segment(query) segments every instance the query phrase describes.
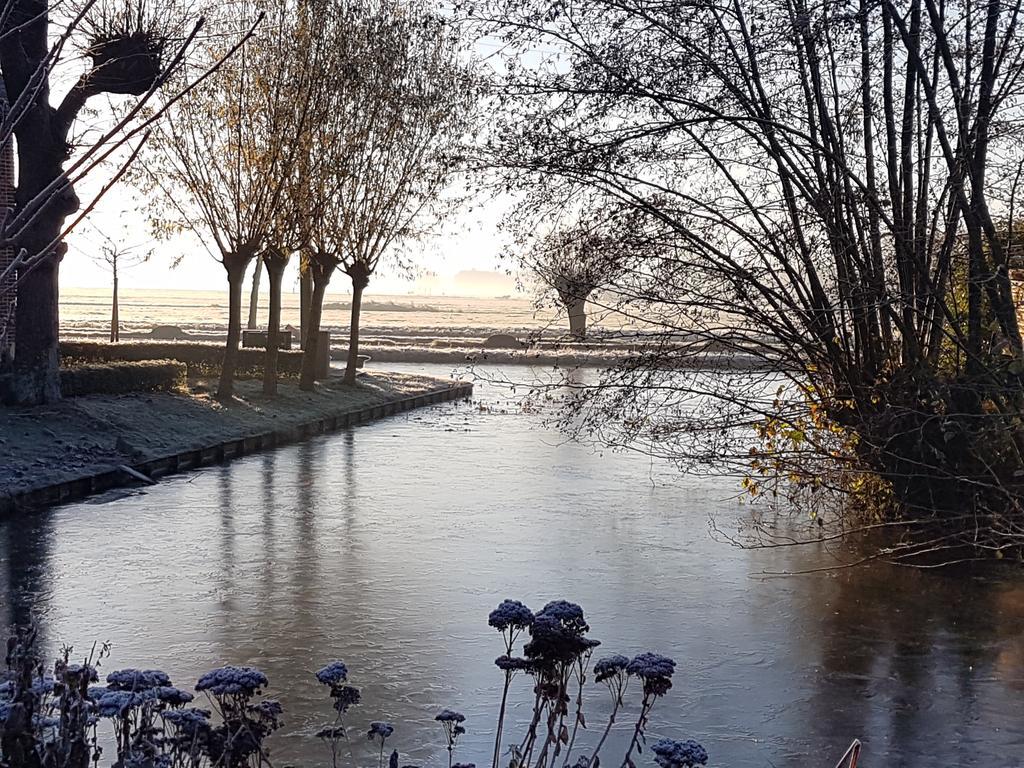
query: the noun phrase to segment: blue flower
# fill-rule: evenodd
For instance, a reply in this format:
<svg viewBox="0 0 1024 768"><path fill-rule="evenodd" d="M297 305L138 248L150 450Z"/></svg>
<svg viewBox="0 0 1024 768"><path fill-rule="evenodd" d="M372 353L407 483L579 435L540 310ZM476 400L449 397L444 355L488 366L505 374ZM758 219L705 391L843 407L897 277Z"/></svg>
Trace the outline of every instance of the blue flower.
<svg viewBox="0 0 1024 768"><path fill-rule="evenodd" d="M159 670L147 670L125 669L112 672L105 678L110 690L131 691L139 691L162 686L171 686L171 680L167 674Z"/></svg>
<svg viewBox="0 0 1024 768"><path fill-rule="evenodd" d="M255 668L246 666L233 666L229 665L209 671L201 677L196 686L196 691L208 691L214 695L252 695L268 684L268 679L262 672Z"/></svg>
<svg viewBox="0 0 1024 768"><path fill-rule="evenodd" d="M445 708L435 716L435 720L441 722L453 722L460 723L465 721L465 717L463 714L453 710Z"/></svg>
<svg viewBox="0 0 1024 768"><path fill-rule="evenodd" d="M96 700L96 708L100 717L109 718L124 716L129 710L143 703L144 698L130 691L109 690Z"/></svg>
<svg viewBox="0 0 1024 768"><path fill-rule="evenodd" d="M361 697L359 689L349 685L339 687L332 687L331 696L334 700L334 709L343 715L350 707L359 704Z"/></svg>
<svg viewBox="0 0 1024 768"><path fill-rule="evenodd" d="M519 601L506 599L494 610L489 615L488 621L489 625L501 631L508 629L523 629L531 625L534 619L534 615L526 605Z"/></svg>
<svg viewBox="0 0 1024 768"><path fill-rule="evenodd" d="M553 612L542 611L535 616L534 622L530 628L531 640L524 647L524 655L543 667L573 661L596 646L599 642L582 636L589 628L582 618L582 614L571 610L563 610L565 606L573 606L565 601L558 601Z"/></svg>
<svg viewBox="0 0 1024 768"><path fill-rule="evenodd" d="M321 669L315 673L318 681L323 684L334 686L347 681L347 677L348 671L346 665L341 661L334 661Z"/></svg>
<svg viewBox="0 0 1024 768"><path fill-rule="evenodd" d="M378 721L370 722L370 726L367 734L368 740L372 740L378 736L382 741L389 737L394 732L394 728L390 723Z"/></svg>
<svg viewBox="0 0 1024 768"><path fill-rule="evenodd" d="M594 667L595 681L602 682L614 676L627 668L630 661L626 656L619 654L615 654L610 656L601 658L595 663Z"/></svg>
<svg viewBox="0 0 1024 768"><path fill-rule="evenodd" d="M628 663L626 670L628 674L643 678L672 677L676 664L671 658L655 653L648 652L637 655Z"/></svg>
<svg viewBox="0 0 1024 768"><path fill-rule="evenodd" d="M644 695L663 696L672 686L671 680L676 664L672 659L656 653L647 652L638 655L631 660L626 668L626 673L643 679Z"/></svg>
<svg viewBox="0 0 1024 768"><path fill-rule="evenodd" d="M699 743L691 739L680 741L669 739L660 739L650 747L655 756L655 760L661 768L694 768L694 766L707 764L708 758L708 753Z"/></svg>
<svg viewBox="0 0 1024 768"><path fill-rule="evenodd" d="M550 616L557 619L567 625L585 625L583 609L577 604L564 600L554 600L546 604L539 613L538 615ZM587 631L590 627L586 627L583 631Z"/></svg>
<svg viewBox="0 0 1024 768"><path fill-rule="evenodd" d="M513 672L520 671L531 671L533 668L533 662L523 658L504 655L495 659L494 663L500 670Z"/></svg>
<svg viewBox="0 0 1024 768"><path fill-rule="evenodd" d="M186 730L194 729L207 724L211 716L211 711L198 708L184 708L180 709L167 710L160 713L162 718L167 722L181 729Z"/></svg>
<svg viewBox="0 0 1024 768"><path fill-rule="evenodd" d="M172 686L158 686L146 692L159 701L175 706L180 706L192 702L195 697L190 693Z"/></svg>

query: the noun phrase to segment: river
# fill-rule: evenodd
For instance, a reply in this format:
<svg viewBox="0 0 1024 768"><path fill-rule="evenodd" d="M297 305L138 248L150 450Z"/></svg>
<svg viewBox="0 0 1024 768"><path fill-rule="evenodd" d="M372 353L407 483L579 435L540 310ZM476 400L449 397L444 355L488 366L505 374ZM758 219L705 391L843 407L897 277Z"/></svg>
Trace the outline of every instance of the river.
<svg viewBox="0 0 1024 768"><path fill-rule="evenodd" d="M447 765L440 727L431 718L443 706L466 713L468 733L455 758L488 766L502 679L492 662L502 649L486 615L504 597L520 598L538 610L547 599L566 598L581 603L604 653L660 650L678 661L673 690L654 708L648 736L694 737L708 748L713 766L832 766L854 736L866 742L863 766L1018 766L1024 754L1024 577L1018 572L923 572L880 564L802 576L774 577L776 572L812 569L829 562L827 553L809 547L768 550L739 549L712 531L709 520L728 532L750 511L737 501L735 479L684 475L634 453L608 452L566 441L499 387L478 384L474 403L434 407L160 482L155 488L112 493L1 526L1 589L7 622L33 608L48 650L66 643L83 652L94 639L113 644L106 668L162 667L184 688L209 668L225 663L256 664L270 677L269 694L283 701L286 725L270 742L275 765L323 765L328 751L311 735L330 719L330 705L311 673L328 660L343 658L364 699L349 718L361 765L377 765L362 734L369 720L392 720L403 764ZM604 687L593 685L583 747L593 743L608 708ZM603 754L606 765L617 765L637 706L635 694ZM527 718L532 698L527 681L513 684L513 730ZM446 375L449 368L394 365L399 368ZM512 369L511 378L528 378L527 369ZM636 765L653 765L645 749Z"/></svg>

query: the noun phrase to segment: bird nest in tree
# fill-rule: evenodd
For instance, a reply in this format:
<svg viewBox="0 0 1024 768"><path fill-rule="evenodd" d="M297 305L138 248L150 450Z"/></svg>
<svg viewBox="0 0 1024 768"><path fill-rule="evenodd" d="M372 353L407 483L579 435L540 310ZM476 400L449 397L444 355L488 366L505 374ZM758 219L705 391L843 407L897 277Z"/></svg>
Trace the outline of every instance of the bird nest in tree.
<svg viewBox="0 0 1024 768"><path fill-rule="evenodd" d="M88 53L93 62L93 70L90 76L91 86L104 92L122 94L141 95L153 86L161 74L164 40L148 31L136 31L96 38L92 41Z"/></svg>

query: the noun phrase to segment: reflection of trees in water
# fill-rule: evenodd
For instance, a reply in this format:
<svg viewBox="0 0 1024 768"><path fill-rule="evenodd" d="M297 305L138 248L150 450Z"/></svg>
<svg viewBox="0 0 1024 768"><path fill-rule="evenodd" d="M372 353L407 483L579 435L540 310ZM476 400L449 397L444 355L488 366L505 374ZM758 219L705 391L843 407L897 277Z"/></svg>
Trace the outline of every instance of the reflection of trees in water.
<svg viewBox="0 0 1024 768"><path fill-rule="evenodd" d="M0 559L4 563L1 574L4 610L3 617L5 627L27 624L33 617L40 622L40 645L45 646L45 620L53 587L50 576L50 547L52 532L52 519L47 511L22 515L3 524L0 534Z"/></svg>
<svg viewBox="0 0 1024 768"><path fill-rule="evenodd" d="M808 614L798 619L817 630L805 633L819 645L820 669L815 678L817 688L808 703L814 716L810 727L838 745L856 736L865 740L869 754L897 756L927 756L931 759L950 758L950 751L963 740L963 754L947 763L969 765L979 760L976 741L983 741L993 754L1001 751L991 732L999 729L1008 739L1024 713L1019 691L1024 681L1024 633L1024 587L986 583L964 573L920 571L877 565L838 572L823 589L821 579L809 579L805 605Z"/></svg>

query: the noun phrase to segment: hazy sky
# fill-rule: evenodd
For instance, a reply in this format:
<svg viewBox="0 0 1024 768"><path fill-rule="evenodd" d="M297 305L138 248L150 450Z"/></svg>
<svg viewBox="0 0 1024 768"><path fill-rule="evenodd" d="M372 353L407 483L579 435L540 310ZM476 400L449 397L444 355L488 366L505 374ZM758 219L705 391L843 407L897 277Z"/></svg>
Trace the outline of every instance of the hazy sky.
<svg viewBox="0 0 1024 768"><path fill-rule="evenodd" d="M225 270L192 235L181 235L173 241L154 241L145 214L139 211L129 187L109 192L85 224L69 237L69 251L61 266L61 285L65 288L101 288L110 286L110 273L103 263L94 261L89 255L98 254L105 240L98 230L119 242L138 247L139 253L152 249L154 253L148 262L120 270L121 288L226 290ZM426 293L466 293L466 281L461 279L459 291L452 280L457 273L469 270L506 272L512 265L500 258L502 242L498 227L502 207L495 202L453 217L417 249L416 263L420 268L419 277L405 277L383 262L367 291L371 293L406 293L413 290ZM331 282L331 292L348 291L348 279L339 273ZM289 291L297 277L297 261L290 266L284 289ZM482 294L491 295L490 286L481 286ZM176 268L171 265L180 256L182 261ZM510 284L506 292L511 293L516 289ZM88 199L88 193L81 195L84 202Z"/></svg>

